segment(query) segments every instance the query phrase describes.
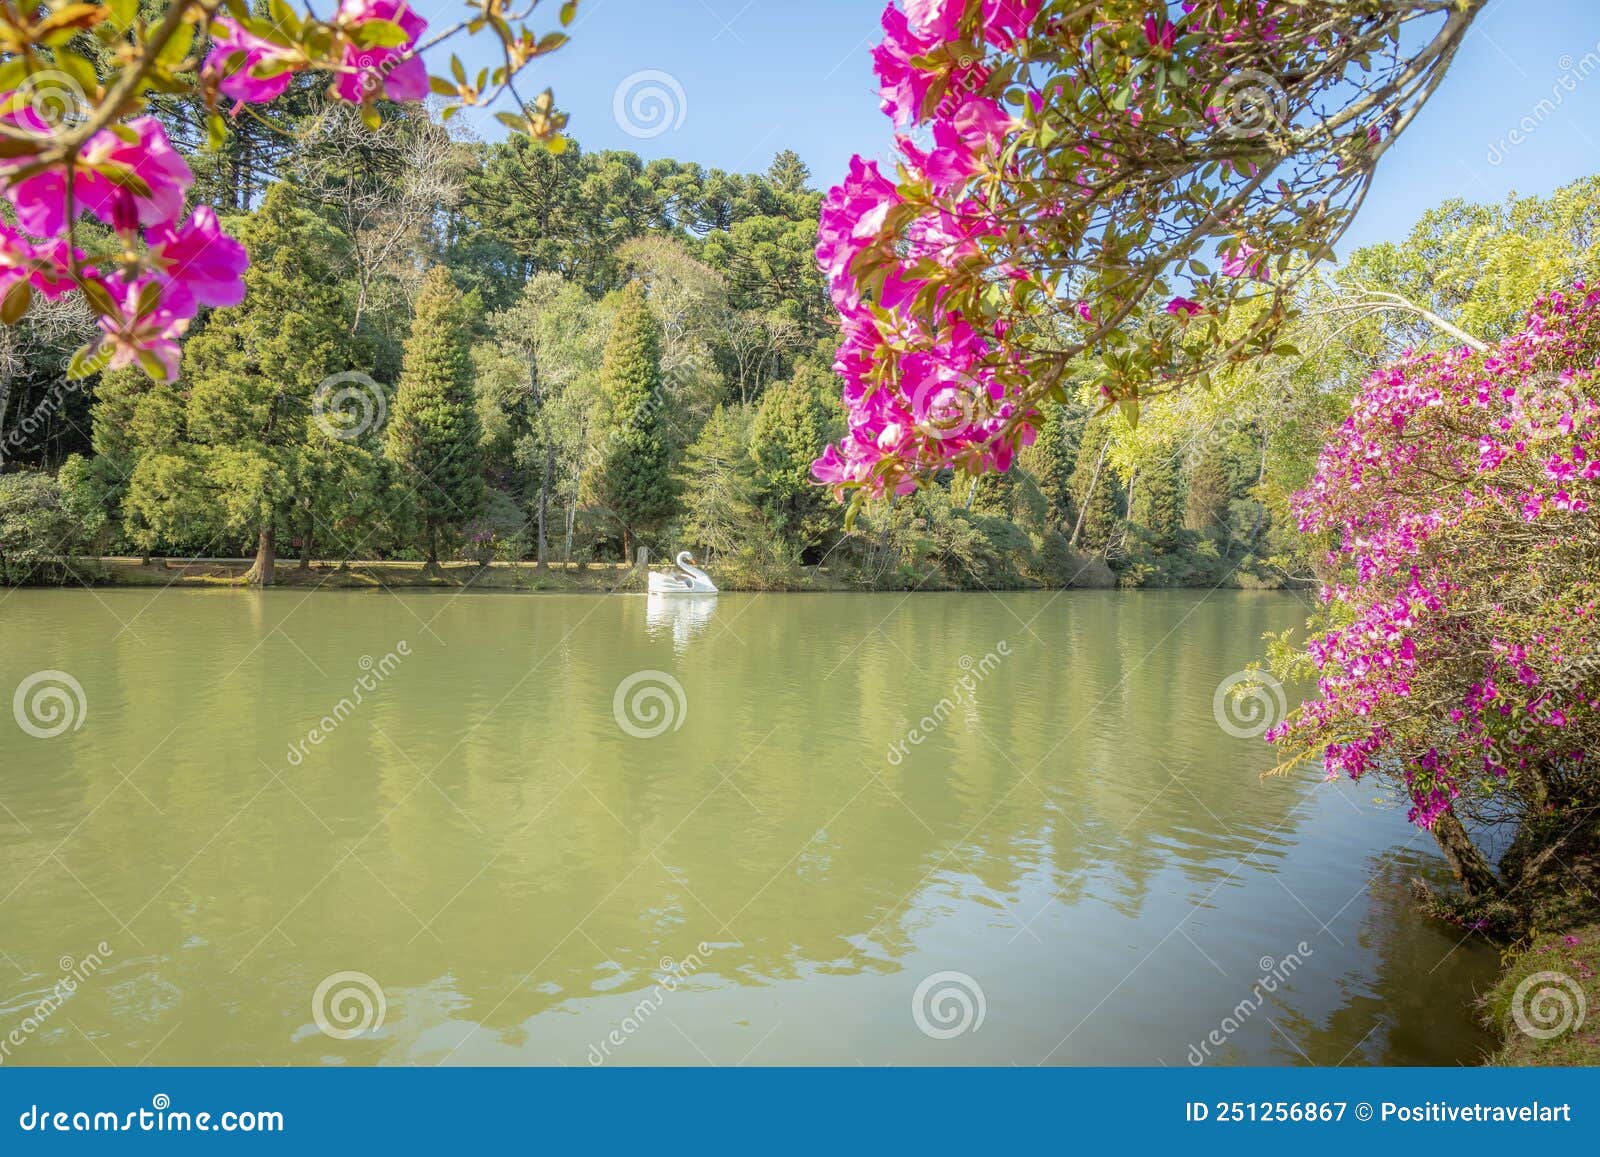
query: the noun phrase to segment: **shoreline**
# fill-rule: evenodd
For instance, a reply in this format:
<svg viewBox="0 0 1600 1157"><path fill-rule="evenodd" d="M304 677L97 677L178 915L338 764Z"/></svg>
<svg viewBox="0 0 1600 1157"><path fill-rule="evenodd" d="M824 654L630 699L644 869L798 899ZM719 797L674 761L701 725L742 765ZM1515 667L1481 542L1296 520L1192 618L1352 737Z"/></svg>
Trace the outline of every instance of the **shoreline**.
<svg viewBox="0 0 1600 1157"><path fill-rule="evenodd" d="M552 563L543 571L533 562L445 562L436 574L427 574L421 561L373 560L313 560L308 566L292 560L275 565L273 587L301 590L486 590L527 593L644 593L644 579L637 567L613 562L578 564ZM133 556L93 556L64 560L84 588L247 588L244 578L255 560L243 558L205 558L157 557L147 562ZM931 582L910 586L861 586L820 568L810 567L780 579L755 580L728 570L716 576L722 593L926 593L1033 592L1080 590L1171 591L1217 589L1213 585L1128 587L1091 585L1055 586L1032 581L1001 588ZM1302 587L1286 584L1276 588L1230 586L1224 589L1290 594ZM18 584L37 587L75 585L70 581Z"/></svg>

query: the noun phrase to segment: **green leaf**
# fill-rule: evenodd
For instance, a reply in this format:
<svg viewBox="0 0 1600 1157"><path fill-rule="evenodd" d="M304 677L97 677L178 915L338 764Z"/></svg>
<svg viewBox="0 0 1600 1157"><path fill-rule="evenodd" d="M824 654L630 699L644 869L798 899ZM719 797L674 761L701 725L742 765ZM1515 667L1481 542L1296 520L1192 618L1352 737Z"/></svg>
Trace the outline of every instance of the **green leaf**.
<svg viewBox="0 0 1600 1157"><path fill-rule="evenodd" d="M29 281L25 278L14 282L0 303L0 323L7 325L16 325L27 312L32 302L32 289Z"/></svg>
<svg viewBox="0 0 1600 1157"><path fill-rule="evenodd" d="M359 47L368 48L376 47L395 48L407 45L409 38L405 31L398 23L384 19L370 19L363 22L352 31L352 38Z"/></svg>
<svg viewBox="0 0 1600 1157"><path fill-rule="evenodd" d="M101 282L87 279L79 283L80 289L88 305L97 315L115 318L120 317L120 311L110 293Z"/></svg>

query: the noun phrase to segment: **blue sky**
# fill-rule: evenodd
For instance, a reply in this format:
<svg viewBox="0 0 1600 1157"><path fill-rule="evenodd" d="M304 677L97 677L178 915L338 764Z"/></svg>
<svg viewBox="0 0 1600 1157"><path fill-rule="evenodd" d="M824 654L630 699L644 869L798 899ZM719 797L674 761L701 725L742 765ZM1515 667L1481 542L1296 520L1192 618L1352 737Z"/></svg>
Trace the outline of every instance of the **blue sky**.
<svg viewBox="0 0 1600 1157"><path fill-rule="evenodd" d="M583 0L571 43L537 68L532 83L554 85L559 103L572 114L570 133L587 148L624 148L649 158L669 156L733 170L763 170L779 148L792 148L806 161L819 188L834 183L854 152L881 157L890 143L889 122L878 111L868 51L877 34L881 4L871 0ZM1449 196L1496 201L1510 192L1543 193L1600 167L1600 0L1494 0L1476 23L1441 90L1381 164L1374 190L1341 249L1404 235L1421 212ZM635 80L635 89L656 87L674 106L669 121L653 136L631 134L613 113L618 86L641 73L656 74ZM459 11L459 0L414 0L420 12L439 23ZM556 4L540 5L552 20Z"/></svg>

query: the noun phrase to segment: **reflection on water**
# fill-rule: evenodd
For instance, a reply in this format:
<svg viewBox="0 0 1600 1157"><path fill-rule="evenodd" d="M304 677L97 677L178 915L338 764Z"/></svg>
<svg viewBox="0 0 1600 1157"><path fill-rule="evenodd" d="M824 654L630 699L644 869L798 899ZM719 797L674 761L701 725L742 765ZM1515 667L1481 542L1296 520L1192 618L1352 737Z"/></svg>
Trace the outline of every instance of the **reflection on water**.
<svg viewBox="0 0 1600 1157"><path fill-rule="evenodd" d="M1470 1063L1484 1046L1469 1006L1495 955L1417 917L1404 881L1440 872L1430 843L1360 788L1258 777L1271 752L1217 726L1212 692L1255 655L1261 635L1304 619L1294 597L1237 593L747 596L695 599L260 592L20 592L0 602L0 693L43 668L71 672L89 705L81 729L45 741L0 725L0 1030L21 1023L73 962L106 942L104 964L27 1032L6 1063L928 1063L1190 1063L1374 1063ZM640 671L664 673L681 690L652 739L618 725L616 688ZM314 993L340 972L382 990L383 1024L347 1040ZM404 640L410 653L380 680L372 670ZM983 1021L964 1032L953 983Z"/></svg>
<svg viewBox="0 0 1600 1157"><path fill-rule="evenodd" d="M705 631L711 624L717 605L718 595L708 594L668 595L651 593L645 596L647 629L651 638L670 637L675 651L681 654L686 650L691 640Z"/></svg>

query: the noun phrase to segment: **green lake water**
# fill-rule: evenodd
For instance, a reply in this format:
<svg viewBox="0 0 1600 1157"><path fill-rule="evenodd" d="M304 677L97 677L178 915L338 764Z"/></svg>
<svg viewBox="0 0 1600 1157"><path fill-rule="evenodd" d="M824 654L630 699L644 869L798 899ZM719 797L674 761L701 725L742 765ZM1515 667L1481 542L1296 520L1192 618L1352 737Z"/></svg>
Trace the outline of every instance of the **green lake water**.
<svg viewBox="0 0 1600 1157"><path fill-rule="evenodd" d="M1218 686L1259 654L1261 634L1304 622L1298 597L1237 592L723 596L711 601L602 596L77 590L0 592L0 785L0 1064L1272 1064L1470 1064L1491 1043L1474 1022L1472 1000L1494 977L1496 954L1413 911L1407 881L1444 875L1431 841L1370 787L1259 775L1274 762L1255 718L1215 699Z"/></svg>

